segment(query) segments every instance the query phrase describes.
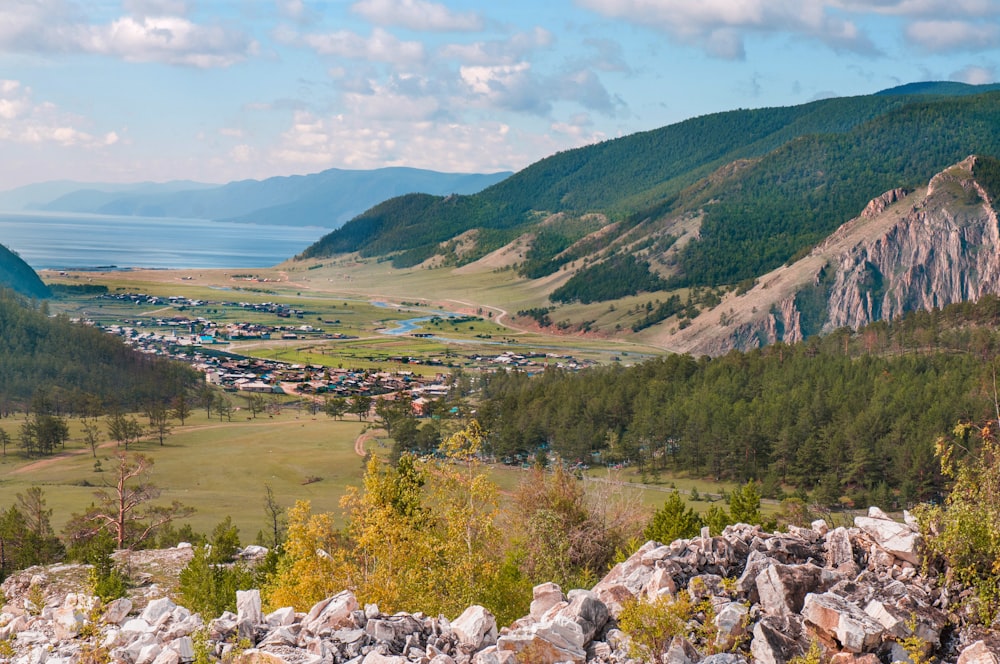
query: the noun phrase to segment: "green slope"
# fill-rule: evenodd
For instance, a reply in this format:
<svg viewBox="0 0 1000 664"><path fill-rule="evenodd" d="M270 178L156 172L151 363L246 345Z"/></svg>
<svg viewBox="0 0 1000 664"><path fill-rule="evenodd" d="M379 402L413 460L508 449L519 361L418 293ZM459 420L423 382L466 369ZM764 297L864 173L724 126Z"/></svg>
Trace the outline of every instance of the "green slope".
<svg viewBox="0 0 1000 664"><path fill-rule="evenodd" d="M800 134L824 131L844 131L903 103L897 98L858 97L820 101L796 107L734 111L699 117L674 125L560 153L540 161L476 195L391 200L375 206L304 251L303 259L353 251L373 255L417 248L449 239L470 228L509 230L531 222L534 212L606 212L619 217L666 200L721 165L738 158L758 157ZM499 233L492 236L494 246L510 235Z"/></svg>
<svg viewBox="0 0 1000 664"><path fill-rule="evenodd" d="M48 287L44 284L35 271L16 254L0 244L0 288L10 289L25 296L32 298L45 298L51 296Z"/></svg>
<svg viewBox="0 0 1000 664"><path fill-rule="evenodd" d="M794 107L735 111L704 116L663 128L553 155L474 196L406 196L383 202L305 250L302 259L358 251L364 256L395 254L395 266L412 265L439 251L438 244L470 229L479 229L477 250L463 258L469 261L529 230L539 235L524 274L534 277L550 273L567 259L557 255L592 229L579 224L563 230L538 225L549 213L562 212L576 216L599 211L622 226L592 251L606 250L616 239L644 220L704 212L700 238L684 248L671 286L731 284L764 273L814 244L861 210L870 199L894 187L916 185L971 153L1000 156L1000 96L994 87L930 83L907 86L864 97L828 99ZM641 244L646 259L668 245L649 242ZM720 168L738 162L740 168Z"/></svg>

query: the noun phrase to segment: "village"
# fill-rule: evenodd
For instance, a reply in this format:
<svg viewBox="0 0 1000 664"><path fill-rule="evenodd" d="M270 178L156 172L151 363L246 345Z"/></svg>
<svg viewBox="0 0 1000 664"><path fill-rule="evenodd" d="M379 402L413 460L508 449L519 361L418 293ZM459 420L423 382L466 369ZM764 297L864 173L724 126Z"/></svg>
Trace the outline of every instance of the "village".
<svg viewBox="0 0 1000 664"><path fill-rule="evenodd" d="M205 310L207 306L274 315L280 319L303 318L306 312L281 303L213 302L177 296L162 297L133 293L115 293L101 296L142 306L168 307L172 310L140 318L124 318L115 322L89 323L121 338L140 352L184 361L205 375L206 382L229 392L249 394L290 395L310 398L318 403L329 398L377 397L385 395L408 396L419 415L428 402L447 396L456 370L491 371L512 369L537 374L551 366L575 371L596 364L590 360L577 359L568 355L532 350L458 354L450 350L441 356L419 357L401 354L386 356L378 367L362 368L288 362L273 358L256 357L240 348L240 342L258 340L278 343L296 341L350 340L358 337L307 324L272 325L260 322L236 321L221 324L203 316L189 316L184 313L198 306L204 314L218 309ZM425 339L434 335L412 331L408 336ZM436 371L413 371L405 367L434 367ZM323 323L338 324L335 319Z"/></svg>

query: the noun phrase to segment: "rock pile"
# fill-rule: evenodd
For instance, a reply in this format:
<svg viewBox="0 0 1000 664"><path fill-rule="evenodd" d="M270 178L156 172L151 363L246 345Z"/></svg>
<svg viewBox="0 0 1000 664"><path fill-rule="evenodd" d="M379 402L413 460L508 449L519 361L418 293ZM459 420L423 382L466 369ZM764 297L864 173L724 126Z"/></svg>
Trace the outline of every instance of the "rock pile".
<svg viewBox="0 0 1000 664"><path fill-rule="evenodd" d="M375 605L364 606L347 590L314 605L307 614L284 608L264 615L257 590L237 593L237 612L206 621L167 598L154 599L138 612L126 598L100 608L95 598L71 592L40 600L43 569L32 569L3 583L7 603L0 615L0 658L20 664L67 664L112 661L134 664L183 664L211 657L244 664L540 664L571 663L638 664L629 638L617 625L623 610L635 598L675 597L684 590L702 607L677 634L666 635L669 646L661 661L671 664L782 664L820 647L828 661L837 664L873 664L929 657L959 664L1000 664L1000 636L983 628L974 628L961 594L918 572L918 533L913 523L898 523L873 507L868 516L856 518L854 527L829 529L824 522L773 534L748 525L729 526L719 537L702 536L665 545L649 541L590 590L563 590L552 582L535 587L529 615L500 630L489 610L475 605L453 620L419 614L382 614Z"/></svg>

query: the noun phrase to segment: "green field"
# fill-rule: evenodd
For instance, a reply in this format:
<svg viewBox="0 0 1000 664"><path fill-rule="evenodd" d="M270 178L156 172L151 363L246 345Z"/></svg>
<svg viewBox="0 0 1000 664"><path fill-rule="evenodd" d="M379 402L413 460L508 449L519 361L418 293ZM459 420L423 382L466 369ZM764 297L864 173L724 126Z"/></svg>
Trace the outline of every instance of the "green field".
<svg viewBox="0 0 1000 664"><path fill-rule="evenodd" d="M196 531L206 532L226 516L232 516L245 542L251 542L266 521L263 503L265 482L270 484L278 501L287 508L297 499L310 499L316 510L339 512L338 502L347 485L358 484L363 471L361 458L354 452L354 442L364 425L353 418L338 422L323 415L314 417L287 410L269 419L266 415L249 421L244 411L235 412L232 423L206 419L204 411L197 411L184 427L177 426L162 447L155 441L142 441L128 450L146 454L154 460L151 481L162 489L161 503L176 499L198 510L189 520ZM115 444L106 442L97 452L103 471L95 472L93 454L78 440L70 440L65 453L49 458L27 460L10 448L0 467L0 504L13 504L18 493L35 484L42 487L52 512L53 527L59 532L72 513L92 503L95 489L114 480ZM16 439L18 421L4 418L0 424ZM79 423L71 419L71 435L77 436Z"/></svg>

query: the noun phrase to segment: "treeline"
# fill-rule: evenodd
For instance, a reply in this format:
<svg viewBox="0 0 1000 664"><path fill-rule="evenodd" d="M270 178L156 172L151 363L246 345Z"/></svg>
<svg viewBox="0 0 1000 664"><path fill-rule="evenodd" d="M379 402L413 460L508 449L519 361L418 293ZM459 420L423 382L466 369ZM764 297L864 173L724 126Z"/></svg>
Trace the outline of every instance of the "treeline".
<svg viewBox="0 0 1000 664"><path fill-rule="evenodd" d="M961 420L982 421L995 411L993 358L1000 347L1000 336L992 331L1000 320L1000 299L990 296L975 304L954 305L939 311L914 313L894 323L878 323L855 333L845 330L795 346L782 345L716 358L671 355L628 368L610 366L575 373L552 368L536 378L512 371L483 376L478 415L489 435L490 451L499 456L532 455L541 448L572 462L634 464L646 472L672 471L735 481L761 480L768 495L781 496L780 487L792 486L827 504L875 502L882 505L907 504L936 497L943 485L933 453L933 441Z"/></svg>
<svg viewBox="0 0 1000 664"><path fill-rule="evenodd" d="M0 415L16 410L25 410L36 393L45 392L55 414L83 414L95 409L104 410L114 408L137 410L151 402L167 402L197 383L198 375L185 364L138 353L120 340L94 328L72 322L64 316L49 316L46 303L34 309L21 297L8 290L0 290Z"/></svg>
<svg viewBox="0 0 1000 664"><path fill-rule="evenodd" d="M617 254L602 262L591 266L573 276L564 284L553 291L549 298L554 302L567 302L578 301L584 303L617 299L642 292L651 292L661 290L667 285L661 278L651 271L648 261L637 259L633 254Z"/></svg>

